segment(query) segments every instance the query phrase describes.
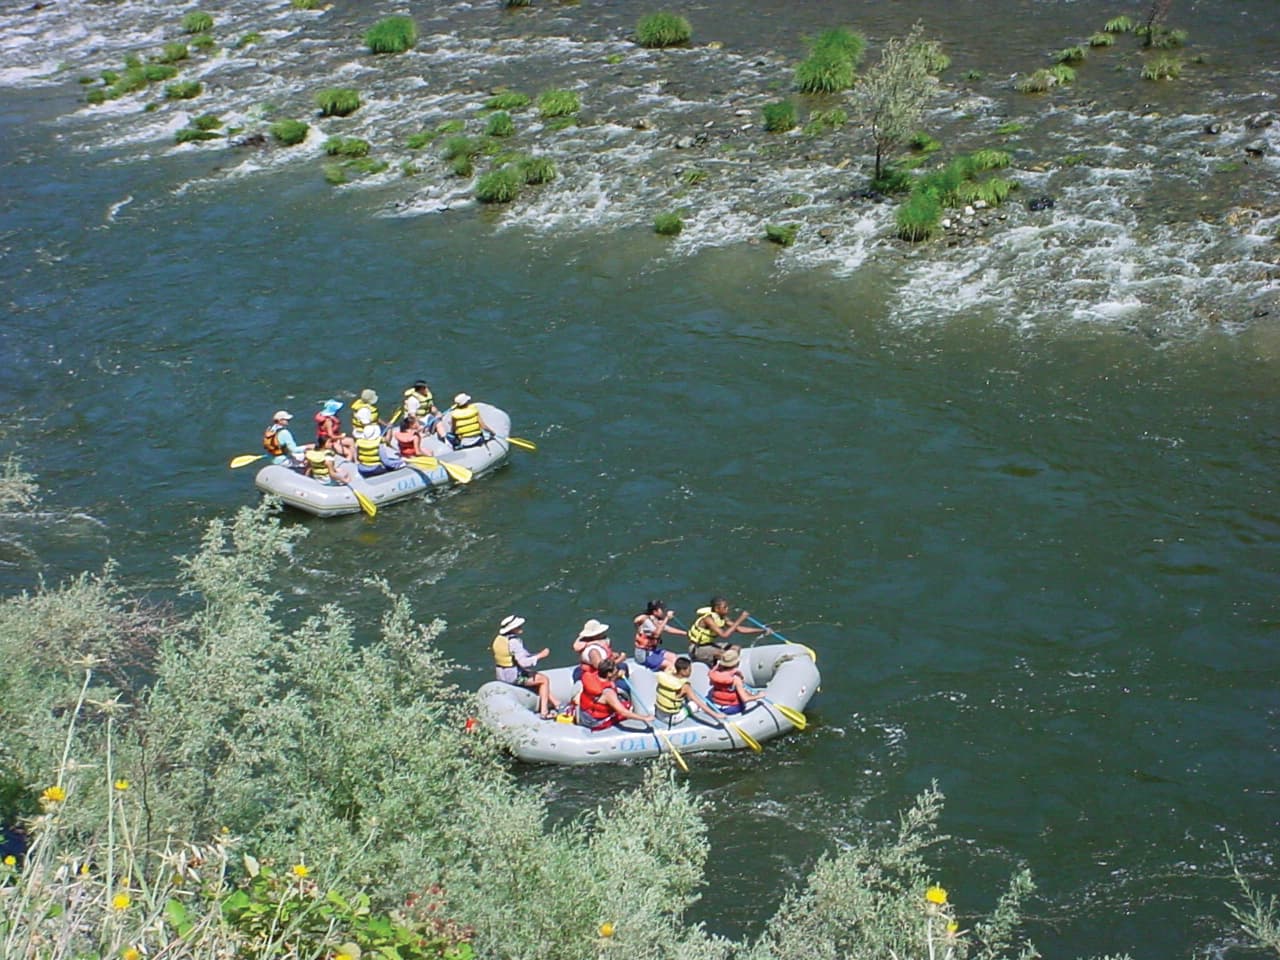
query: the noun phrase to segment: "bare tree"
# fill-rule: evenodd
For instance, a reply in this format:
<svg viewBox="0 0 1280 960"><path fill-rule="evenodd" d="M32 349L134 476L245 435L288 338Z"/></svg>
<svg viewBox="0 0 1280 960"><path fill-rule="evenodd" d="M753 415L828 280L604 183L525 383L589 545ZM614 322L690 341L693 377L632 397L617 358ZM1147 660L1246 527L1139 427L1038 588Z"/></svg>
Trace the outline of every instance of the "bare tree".
<svg viewBox="0 0 1280 960"><path fill-rule="evenodd" d="M875 179L881 178L885 159L916 130L925 107L938 84L928 70L938 52L936 42L923 41L923 25L917 22L905 38L892 38L885 43L878 62L864 74L853 90L851 104L855 118L871 137L875 152Z"/></svg>
<svg viewBox="0 0 1280 960"><path fill-rule="evenodd" d="M1146 21L1145 46L1151 46L1157 32L1167 17L1172 6L1173 0L1153 0Z"/></svg>

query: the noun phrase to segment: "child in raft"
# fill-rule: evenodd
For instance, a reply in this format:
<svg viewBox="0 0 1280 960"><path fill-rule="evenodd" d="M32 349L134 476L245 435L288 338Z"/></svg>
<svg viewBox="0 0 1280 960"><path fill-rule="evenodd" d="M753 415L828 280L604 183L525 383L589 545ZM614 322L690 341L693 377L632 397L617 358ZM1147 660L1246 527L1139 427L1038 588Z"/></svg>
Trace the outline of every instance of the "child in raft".
<svg viewBox="0 0 1280 960"><path fill-rule="evenodd" d="M692 671L692 663L688 657L677 657L671 670L658 672L655 676L657 683L655 707L656 719L670 727L691 716L694 704L706 713L715 715L716 711L694 691L689 681Z"/></svg>
<svg viewBox="0 0 1280 960"><path fill-rule="evenodd" d="M736 648L730 648L721 654L715 667L709 673L709 698L719 712L725 714L740 714L747 703L763 699L766 695L762 692L752 693L747 690L743 676L739 669L740 655Z"/></svg>

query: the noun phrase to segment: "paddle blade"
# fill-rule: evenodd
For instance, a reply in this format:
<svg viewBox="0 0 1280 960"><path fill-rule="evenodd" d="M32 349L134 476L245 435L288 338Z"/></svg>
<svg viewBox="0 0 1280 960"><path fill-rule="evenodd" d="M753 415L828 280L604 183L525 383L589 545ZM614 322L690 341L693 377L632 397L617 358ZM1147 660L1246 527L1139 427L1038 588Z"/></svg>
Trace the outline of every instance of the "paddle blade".
<svg viewBox="0 0 1280 960"><path fill-rule="evenodd" d="M800 712L789 706L774 703L773 705L781 715L795 726L797 730L802 731L806 729L808 724L807 718Z"/></svg>
<svg viewBox="0 0 1280 960"><path fill-rule="evenodd" d="M449 462L441 461L441 464L449 475L457 482L463 484L471 482L474 476L473 471L463 465Z"/></svg>
<svg viewBox="0 0 1280 960"><path fill-rule="evenodd" d="M682 755L670 738L670 737L655 731L656 735L660 738L660 741L665 742L667 746L671 756L676 763L685 773L689 773L689 767Z"/></svg>
<svg viewBox="0 0 1280 960"><path fill-rule="evenodd" d="M757 753L762 753L762 745L757 741L739 725L735 723L729 726L736 732L748 748Z"/></svg>
<svg viewBox="0 0 1280 960"><path fill-rule="evenodd" d="M538 448L534 442L524 439L510 436L505 439L512 445L530 451L534 451Z"/></svg>
<svg viewBox="0 0 1280 960"><path fill-rule="evenodd" d="M361 508L368 517L372 518L376 516L377 508L375 504L364 494L359 491L353 489L353 492Z"/></svg>
<svg viewBox="0 0 1280 960"><path fill-rule="evenodd" d="M433 456L417 456L408 458L406 462L418 467L429 470L433 470L440 466L440 461Z"/></svg>
<svg viewBox="0 0 1280 960"><path fill-rule="evenodd" d="M265 454L261 455L242 455L234 457L229 463L230 469L236 469L257 461L263 458Z"/></svg>

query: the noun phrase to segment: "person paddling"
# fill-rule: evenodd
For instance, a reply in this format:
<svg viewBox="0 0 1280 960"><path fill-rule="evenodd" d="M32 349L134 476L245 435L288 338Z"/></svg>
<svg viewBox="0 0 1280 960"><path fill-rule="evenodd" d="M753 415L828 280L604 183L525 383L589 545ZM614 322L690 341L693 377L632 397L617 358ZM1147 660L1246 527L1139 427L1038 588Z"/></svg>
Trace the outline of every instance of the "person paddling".
<svg viewBox="0 0 1280 960"><path fill-rule="evenodd" d="M386 468L383 464L380 453L382 434L374 419L374 411L367 405L354 412L353 418L357 425L354 430L357 468L361 476L370 477L386 472Z"/></svg>
<svg viewBox="0 0 1280 960"><path fill-rule="evenodd" d="M690 658L713 667L721 653L729 649L740 649L739 645L731 643L731 639L735 634L754 635L772 635L772 628L742 626L750 615L744 610L731 622L729 618L729 604L727 599L721 596L714 596L708 606L699 608L688 631Z"/></svg>
<svg viewBox="0 0 1280 960"><path fill-rule="evenodd" d="M485 423L477 406L473 404L470 394L463 392L455 396L454 405L443 417L443 430L455 450L482 445L493 433Z"/></svg>
<svg viewBox="0 0 1280 960"><path fill-rule="evenodd" d="M440 413L434 402L432 392L425 380L417 379L412 386L405 390L402 408L405 415L415 418L426 431L431 431Z"/></svg>
<svg viewBox="0 0 1280 960"><path fill-rule="evenodd" d="M687 636L687 632L670 624L674 616L662 600L653 600L648 603L645 611L634 618L635 628L635 661L654 671L670 668L677 658L676 654L663 648L662 639L664 634Z"/></svg>
<svg viewBox="0 0 1280 960"><path fill-rule="evenodd" d="M334 451L330 447L331 441L328 436L320 434L312 448L305 451L305 474L321 482L332 485L349 485L349 479L338 464Z"/></svg>
<svg viewBox="0 0 1280 960"><path fill-rule="evenodd" d="M361 409L368 409L371 415L370 422L382 426L378 417L378 395L374 390L366 388L361 392L360 397L353 401L350 408L353 420L353 433L355 428L357 415Z"/></svg>
<svg viewBox="0 0 1280 960"><path fill-rule="evenodd" d="M656 719L669 727L682 721L692 714L694 704L706 713L714 715L716 711L694 691L690 681L693 665L688 657L678 657L670 670L661 671L655 674L657 685L655 704Z"/></svg>
<svg viewBox="0 0 1280 960"><path fill-rule="evenodd" d="M593 730L601 730L611 726L623 719L634 719L644 721L653 721L653 715L637 712L621 700L616 685L616 673L614 661L606 659L600 662L598 668L585 670L582 675L582 686L578 699L577 722L581 725Z"/></svg>

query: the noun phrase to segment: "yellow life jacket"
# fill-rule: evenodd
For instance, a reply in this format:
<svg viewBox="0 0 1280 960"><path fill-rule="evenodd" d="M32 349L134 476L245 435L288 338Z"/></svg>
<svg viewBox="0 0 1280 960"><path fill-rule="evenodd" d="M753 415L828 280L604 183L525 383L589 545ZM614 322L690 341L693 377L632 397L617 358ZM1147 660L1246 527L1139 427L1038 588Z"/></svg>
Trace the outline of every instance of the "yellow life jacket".
<svg viewBox="0 0 1280 960"><path fill-rule="evenodd" d="M368 408L372 416L370 423L376 425L379 421L377 407L358 398L352 402L350 409L352 418L353 429L361 425L356 415L361 408Z"/></svg>
<svg viewBox="0 0 1280 960"><path fill-rule="evenodd" d="M379 449L381 442L379 438L367 439L356 439L357 462L362 466L373 467L381 466L381 459L379 453Z"/></svg>
<svg viewBox="0 0 1280 960"><path fill-rule="evenodd" d="M684 685L689 682L688 678L680 677L673 673L665 671L659 671L654 675L657 683L655 704L657 709L667 714L676 714L684 705L685 699L680 692Z"/></svg>
<svg viewBox="0 0 1280 960"><path fill-rule="evenodd" d="M510 649L509 638L503 634L498 634L492 642L492 652L494 657L495 665L500 668L509 668L517 665Z"/></svg>
<svg viewBox="0 0 1280 960"><path fill-rule="evenodd" d="M329 450L317 450L313 448L305 451L305 458L310 468L312 477L318 481L325 482L330 479L330 473L329 462L333 455Z"/></svg>
<svg viewBox="0 0 1280 960"><path fill-rule="evenodd" d="M433 396L429 390L424 394L413 388L409 388L404 391L404 402L402 406L403 411L407 414L409 411L408 402L411 398L418 400L418 416L423 417L429 414L433 405Z"/></svg>
<svg viewBox="0 0 1280 960"><path fill-rule="evenodd" d="M720 636L703 623L704 619L710 619L716 627L723 628L726 622L724 618L713 611L711 607L703 607L696 611L694 621L688 632L688 638L691 645L696 646L710 644L721 640Z"/></svg>
<svg viewBox="0 0 1280 960"><path fill-rule="evenodd" d="M481 435L483 431L480 421L480 412L473 403L463 407L455 407L452 413L452 424L453 432L460 440Z"/></svg>

